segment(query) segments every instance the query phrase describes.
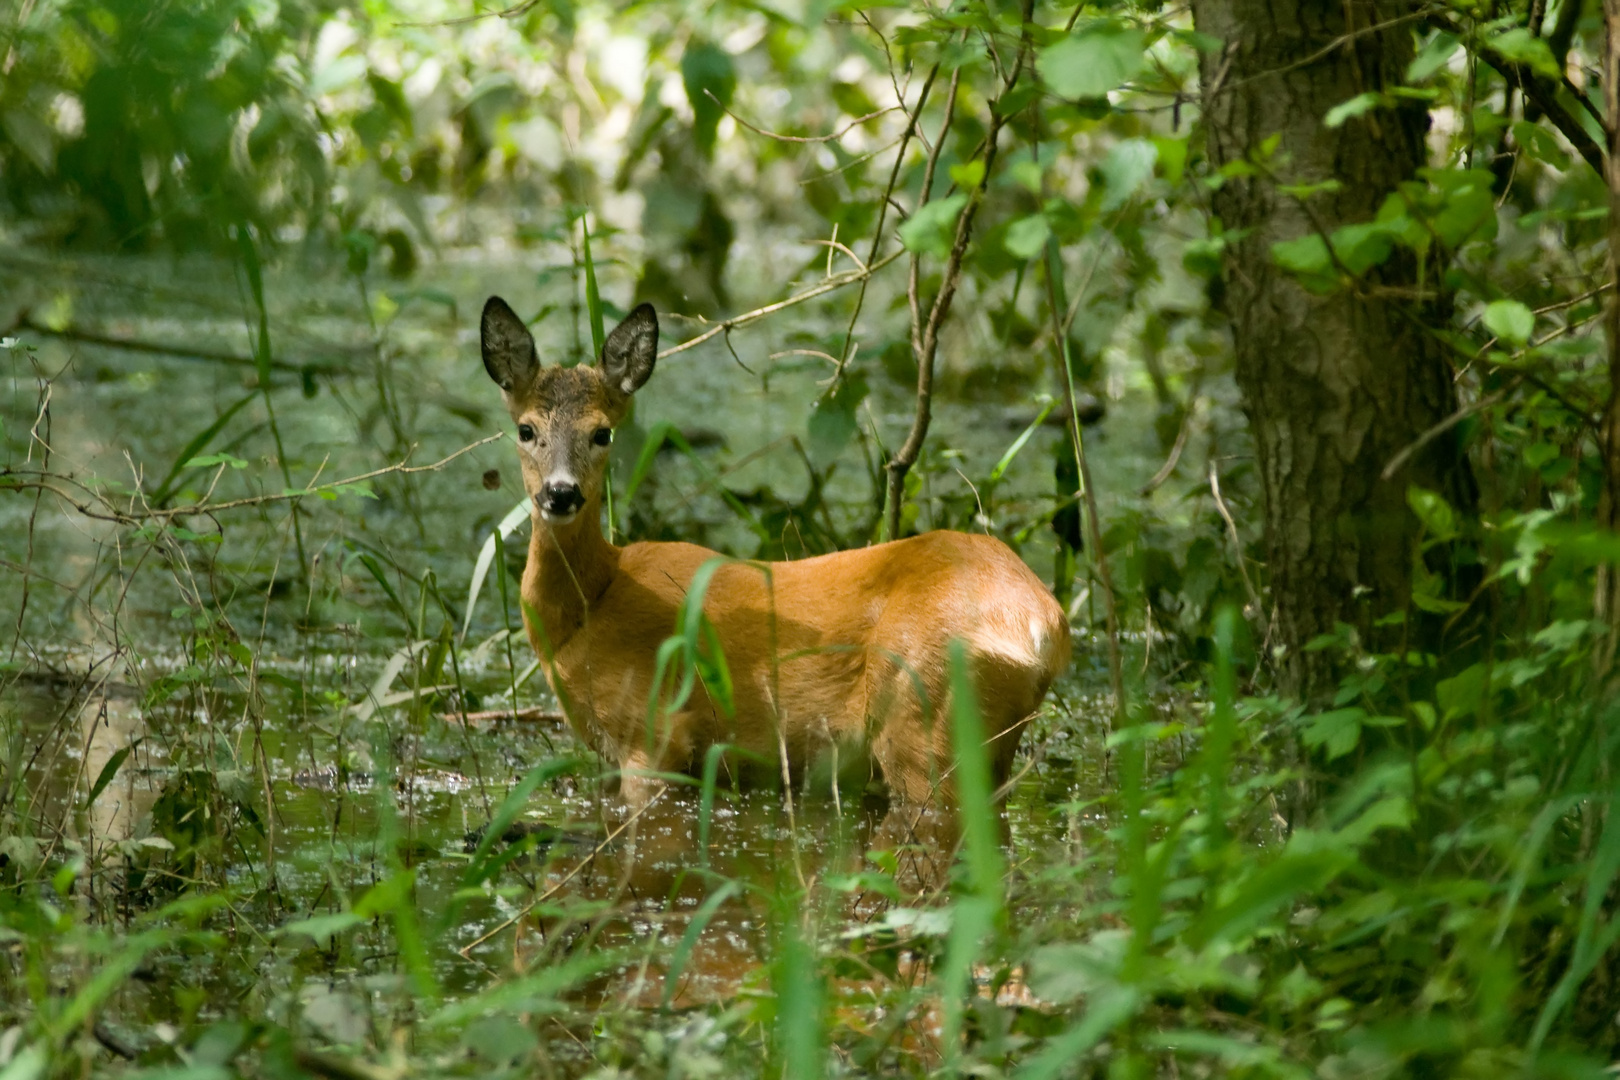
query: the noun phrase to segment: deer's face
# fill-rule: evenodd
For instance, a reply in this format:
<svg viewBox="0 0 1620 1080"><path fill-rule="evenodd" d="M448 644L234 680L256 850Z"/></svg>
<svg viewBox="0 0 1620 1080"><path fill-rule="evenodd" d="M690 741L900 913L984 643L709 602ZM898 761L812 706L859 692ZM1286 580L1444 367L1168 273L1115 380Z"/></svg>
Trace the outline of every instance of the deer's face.
<svg viewBox="0 0 1620 1080"><path fill-rule="evenodd" d="M625 416L631 396L650 377L656 360L658 327L653 307L640 304L608 336L595 366L543 366L528 328L502 299L494 296L486 303L481 322L481 349L486 372L502 389L503 398L516 426L519 455L525 487L544 521L558 526L570 523L586 506L596 507L606 469L613 430Z"/></svg>

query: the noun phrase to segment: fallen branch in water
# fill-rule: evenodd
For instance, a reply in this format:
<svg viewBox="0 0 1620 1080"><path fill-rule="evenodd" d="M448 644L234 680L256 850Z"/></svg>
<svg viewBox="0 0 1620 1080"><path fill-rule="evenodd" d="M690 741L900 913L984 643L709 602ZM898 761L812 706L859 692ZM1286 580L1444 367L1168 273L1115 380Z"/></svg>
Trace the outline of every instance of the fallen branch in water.
<svg viewBox="0 0 1620 1080"><path fill-rule="evenodd" d="M439 719L448 722L458 722L462 720L472 723L496 723L508 720L519 722L549 723L559 725L566 724L566 717L562 712L534 707L529 708L484 710L464 713L439 713Z"/></svg>
<svg viewBox="0 0 1620 1080"><path fill-rule="evenodd" d="M78 343L150 355L166 356L184 360L215 363L257 370L258 361L248 356L196 347L117 337L69 327L57 329L36 322L25 313L14 325L13 331L24 331ZM301 376L305 374L322 375L347 374L348 368L326 364L299 364L273 359L268 364L274 371Z"/></svg>

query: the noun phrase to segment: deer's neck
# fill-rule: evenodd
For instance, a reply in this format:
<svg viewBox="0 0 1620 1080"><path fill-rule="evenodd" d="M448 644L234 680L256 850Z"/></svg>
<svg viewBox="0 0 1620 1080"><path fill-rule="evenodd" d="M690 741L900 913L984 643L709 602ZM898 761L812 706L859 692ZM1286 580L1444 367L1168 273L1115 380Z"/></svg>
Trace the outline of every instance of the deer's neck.
<svg viewBox="0 0 1620 1080"><path fill-rule="evenodd" d="M571 522L559 526L535 516L522 592L524 600L531 610L525 612L538 656L547 657L559 651L583 625L590 609L601 596L617 572L620 550L602 536L599 499L592 497ZM539 628L533 625L535 615L539 620Z"/></svg>

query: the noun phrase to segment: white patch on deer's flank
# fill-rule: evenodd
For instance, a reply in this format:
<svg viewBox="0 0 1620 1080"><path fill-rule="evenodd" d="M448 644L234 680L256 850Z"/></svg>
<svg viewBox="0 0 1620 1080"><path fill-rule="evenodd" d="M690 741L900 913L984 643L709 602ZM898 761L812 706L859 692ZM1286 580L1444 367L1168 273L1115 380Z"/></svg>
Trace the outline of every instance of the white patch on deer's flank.
<svg viewBox="0 0 1620 1080"><path fill-rule="evenodd" d="M1046 628L1042 621L1037 617L1032 617L1029 622L1029 629L1033 645L1035 656L1043 661L1048 660L1051 641Z"/></svg>
<svg viewBox="0 0 1620 1080"><path fill-rule="evenodd" d="M1015 624L1010 626L999 620L987 621L982 630L971 638L974 650L982 655L993 656L1020 666L1037 667L1045 662L1048 636L1038 619L1031 618L1028 625L1028 638Z"/></svg>

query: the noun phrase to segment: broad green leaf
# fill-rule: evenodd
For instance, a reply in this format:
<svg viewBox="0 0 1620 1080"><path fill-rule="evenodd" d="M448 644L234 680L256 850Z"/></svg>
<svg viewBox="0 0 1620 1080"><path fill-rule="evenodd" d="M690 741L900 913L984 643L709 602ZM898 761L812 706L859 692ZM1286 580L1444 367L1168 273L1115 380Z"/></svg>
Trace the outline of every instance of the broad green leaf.
<svg viewBox="0 0 1620 1080"><path fill-rule="evenodd" d="M985 177L985 163L980 157L967 162L951 166L948 171L951 178L958 188L965 191L978 187Z"/></svg>
<svg viewBox="0 0 1620 1080"><path fill-rule="evenodd" d="M1333 251L1347 270L1356 275L1364 274L1375 266L1382 264L1390 256L1393 246L1388 230L1380 223L1365 223L1341 227L1332 234Z"/></svg>
<svg viewBox="0 0 1620 1080"><path fill-rule="evenodd" d="M1473 715L1483 706L1486 687L1486 668L1476 663L1452 678L1441 680L1436 686L1436 701L1446 721Z"/></svg>
<svg viewBox="0 0 1620 1080"><path fill-rule="evenodd" d="M1098 169L1105 182L1105 193L1100 208L1105 212L1112 211L1128 202L1153 175L1157 158L1157 147L1151 140L1134 138L1121 140L1109 152Z"/></svg>
<svg viewBox="0 0 1620 1080"><path fill-rule="evenodd" d="M1340 127L1349 120L1363 115L1377 108L1385 102L1382 94L1369 91L1357 95L1335 106L1328 111L1324 119L1325 126L1331 129Z"/></svg>
<svg viewBox="0 0 1620 1080"><path fill-rule="evenodd" d="M1419 83L1428 78L1441 69L1455 52L1459 43L1459 38L1444 32L1439 32L1429 39L1409 65L1406 74L1406 81L1410 83Z"/></svg>
<svg viewBox="0 0 1620 1080"><path fill-rule="evenodd" d="M1476 237L1489 238L1496 234L1496 208L1488 187L1482 185L1463 188L1449 193L1444 207L1433 221L1435 231L1448 246L1456 247Z"/></svg>
<svg viewBox="0 0 1620 1080"><path fill-rule="evenodd" d="M1407 497L1408 504L1423 526L1428 538L1432 540L1449 540L1457 535L1456 514L1445 498L1438 493L1413 485L1408 488Z"/></svg>
<svg viewBox="0 0 1620 1080"><path fill-rule="evenodd" d="M1522 346L1528 342L1534 330L1535 316L1528 306L1516 300L1500 299L1490 303L1483 314L1483 322L1495 337L1510 344Z"/></svg>
<svg viewBox="0 0 1620 1080"><path fill-rule="evenodd" d="M1033 214L1013 222L1005 232L1003 242L1008 253L1020 259L1032 259L1043 251L1051 232L1048 222L1044 214Z"/></svg>
<svg viewBox="0 0 1620 1080"><path fill-rule="evenodd" d="M1560 145L1553 133L1535 122L1519 121L1512 124L1512 133L1521 151L1534 159L1559 170L1567 168L1570 162L1570 156Z"/></svg>
<svg viewBox="0 0 1620 1080"><path fill-rule="evenodd" d="M1109 21L1100 21L1078 27L1071 35L1041 50L1037 63L1038 72L1055 94L1068 99L1101 97L1134 77L1142 68L1146 36L1134 27Z"/></svg>
<svg viewBox="0 0 1620 1080"><path fill-rule="evenodd" d="M694 39L684 50L681 60L681 72L685 91L694 115L693 138L699 150L706 156L712 153L720 120L731 100L736 84L736 72L731 56L721 48L700 39Z"/></svg>
<svg viewBox="0 0 1620 1080"><path fill-rule="evenodd" d="M834 393L817 399L812 408L807 424L807 452L817 468L824 469L835 461L857 429L856 411L868 392L865 380L856 373L850 373L842 380Z"/></svg>
<svg viewBox="0 0 1620 1080"><path fill-rule="evenodd" d="M1302 737L1306 746L1312 748L1324 747L1329 761L1349 753L1359 743L1362 725L1367 713L1359 708L1344 708L1320 714L1308 719Z"/></svg>
<svg viewBox="0 0 1620 1080"><path fill-rule="evenodd" d="M318 945L323 947L336 935L361 924L366 920L351 911L344 911L315 916L285 924L276 931L278 936L301 934L310 938Z"/></svg>
<svg viewBox="0 0 1620 1080"><path fill-rule="evenodd" d="M967 204L968 195L960 192L950 197L929 202L915 212L899 229L899 234L906 249L913 252L943 258L949 254L954 239L958 215Z"/></svg>
<svg viewBox="0 0 1620 1080"><path fill-rule="evenodd" d="M1316 275L1332 273L1332 263L1327 245L1320 236L1313 232L1292 240L1273 243L1271 250L1273 258L1284 270L1303 275Z"/></svg>
<svg viewBox="0 0 1620 1080"><path fill-rule="evenodd" d="M184 462L182 468L205 468L220 465L228 465L232 468L237 469L247 468L248 462L227 453L218 453L204 456L192 458Z"/></svg>
<svg viewBox="0 0 1620 1080"><path fill-rule="evenodd" d="M1505 58L1528 66L1539 75L1555 79L1560 77L1562 73L1547 41L1525 27L1514 27L1486 42Z"/></svg>

